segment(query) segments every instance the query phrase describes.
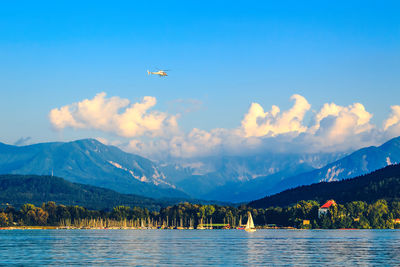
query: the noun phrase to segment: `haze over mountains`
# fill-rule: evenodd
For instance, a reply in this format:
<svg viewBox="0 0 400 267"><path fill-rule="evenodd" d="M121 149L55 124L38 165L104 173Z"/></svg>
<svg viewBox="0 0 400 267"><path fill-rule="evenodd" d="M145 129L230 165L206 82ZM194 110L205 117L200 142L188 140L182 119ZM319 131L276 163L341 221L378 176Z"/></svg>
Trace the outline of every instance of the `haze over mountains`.
<svg viewBox="0 0 400 267"><path fill-rule="evenodd" d="M282 191L289 188L321 181L333 181L358 176L392 164L400 162L400 138L394 138L381 146L364 148L349 155L335 153L329 154L272 154L268 153L264 155L236 157L214 157L194 159L190 162L180 162L157 163L137 155L126 153L115 147L105 145L93 139L88 139L69 142L44 143L19 147L0 143L0 174L19 174L56 175L72 182L87 184L111 189L121 193L134 194L157 198L164 197L191 198L236 202L249 201Z"/></svg>
<svg viewBox="0 0 400 267"><path fill-rule="evenodd" d="M242 202L252 200L257 197L261 197L265 196L265 190L273 186L288 177L319 168L339 158L342 154L335 153L329 154L277 154L267 153L264 155L248 156L214 157L200 159L198 163L208 166L209 172L202 174L196 174L197 170L193 175L176 182L177 186L189 194L201 199L216 199L226 201Z"/></svg>

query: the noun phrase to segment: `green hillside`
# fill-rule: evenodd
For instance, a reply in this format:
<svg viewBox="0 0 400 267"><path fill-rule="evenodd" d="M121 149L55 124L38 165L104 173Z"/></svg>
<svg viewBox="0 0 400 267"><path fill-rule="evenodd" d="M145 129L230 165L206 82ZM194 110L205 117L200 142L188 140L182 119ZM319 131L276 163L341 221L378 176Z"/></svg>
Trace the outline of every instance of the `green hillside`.
<svg viewBox="0 0 400 267"><path fill-rule="evenodd" d="M315 200L321 203L329 199L333 199L340 203L345 203L353 201L364 201L370 203L380 199L393 200L400 199L400 164L395 165L391 165L373 172L369 174L356 177L356 178L333 182L323 182L306 186L302 186L287 190L280 193L250 202L248 205L255 208L266 208L272 206L284 207L296 203L301 200Z"/></svg>
<svg viewBox="0 0 400 267"><path fill-rule="evenodd" d="M0 204L4 205L7 203L12 205L18 207L26 203L31 203L36 205L40 205L44 202L53 201L59 204L70 205L77 205L96 210L109 209L119 205L145 207L151 210L157 210L169 203L166 203L142 196L135 195L121 194L112 190L98 187L70 182L58 177L31 175L0 175Z"/></svg>

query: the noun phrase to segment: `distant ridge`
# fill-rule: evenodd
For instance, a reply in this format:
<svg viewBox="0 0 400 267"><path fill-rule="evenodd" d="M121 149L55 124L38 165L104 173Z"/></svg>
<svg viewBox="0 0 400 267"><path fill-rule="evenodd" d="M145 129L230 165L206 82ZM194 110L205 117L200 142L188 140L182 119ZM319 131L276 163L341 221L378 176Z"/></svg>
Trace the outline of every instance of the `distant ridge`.
<svg viewBox="0 0 400 267"><path fill-rule="evenodd" d="M255 208L266 208L272 206L285 206L296 203L301 200L315 200L321 202L332 199L339 203L344 203L352 201L361 201L372 202L381 199L385 199L389 200L400 199L400 164L391 165L373 172L369 174L346 180L330 182L323 182L306 186L302 186L284 191L280 193L250 202L248 205Z"/></svg>
<svg viewBox="0 0 400 267"><path fill-rule="evenodd" d="M284 190L303 185L307 185L324 181L328 182L351 178L366 174L392 164L400 163L400 137L396 137L377 147L373 146L360 149L344 157L321 168L283 179L281 182L270 188L266 188L265 193L267 195L278 193Z"/></svg>
<svg viewBox="0 0 400 267"><path fill-rule="evenodd" d="M194 175L178 182L177 185L189 194L197 196L198 198L223 200L237 202L246 202L281 192L288 189L303 185L307 185L324 181L334 181L351 178L368 173L392 164L400 163L400 137L396 137L379 146L373 146L362 148L349 154L345 153L327 154L321 153L300 155L296 154L270 154L254 157L229 157L223 158L222 163L216 171L202 175ZM218 163L218 157L213 160ZM251 174L256 174L254 178Z"/></svg>

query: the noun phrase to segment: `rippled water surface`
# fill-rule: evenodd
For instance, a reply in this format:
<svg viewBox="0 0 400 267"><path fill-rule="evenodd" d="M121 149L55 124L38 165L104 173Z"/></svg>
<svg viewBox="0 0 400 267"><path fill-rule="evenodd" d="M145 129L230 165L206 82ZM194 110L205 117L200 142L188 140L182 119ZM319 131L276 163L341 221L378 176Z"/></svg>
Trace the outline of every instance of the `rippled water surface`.
<svg viewBox="0 0 400 267"><path fill-rule="evenodd" d="M329 261L329 266L352 266L357 265L382 266L398 266L400 262L400 231L392 230L315 230L311 231L283 230L259 230L253 234L240 230L1 230L0 235L0 265L8 264L27 265L117 265L121 266L132 265L148 265L152 266L173 265L184 265L199 266L212 265L235 266L242 265L263 266L267 265L326 266Z"/></svg>

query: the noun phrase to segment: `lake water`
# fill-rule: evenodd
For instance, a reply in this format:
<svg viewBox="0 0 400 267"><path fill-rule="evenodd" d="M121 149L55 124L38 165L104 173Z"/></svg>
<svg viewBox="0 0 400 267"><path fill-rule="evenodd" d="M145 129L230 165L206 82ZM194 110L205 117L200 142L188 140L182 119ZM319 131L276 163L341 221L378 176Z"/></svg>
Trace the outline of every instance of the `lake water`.
<svg viewBox="0 0 400 267"><path fill-rule="evenodd" d="M157 266L174 265L205 266L209 265L218 266L241 266L245 265L258 266L272 265L277 266L328 266L352 266L356 265L371 266L400 266L400 231L391 230L259 230L254 233L248 233L242 230L0 230L0 265L12 264L21 265L97 265L101 266L108 265L124 266L129 265L144 265Z"/></svg>

